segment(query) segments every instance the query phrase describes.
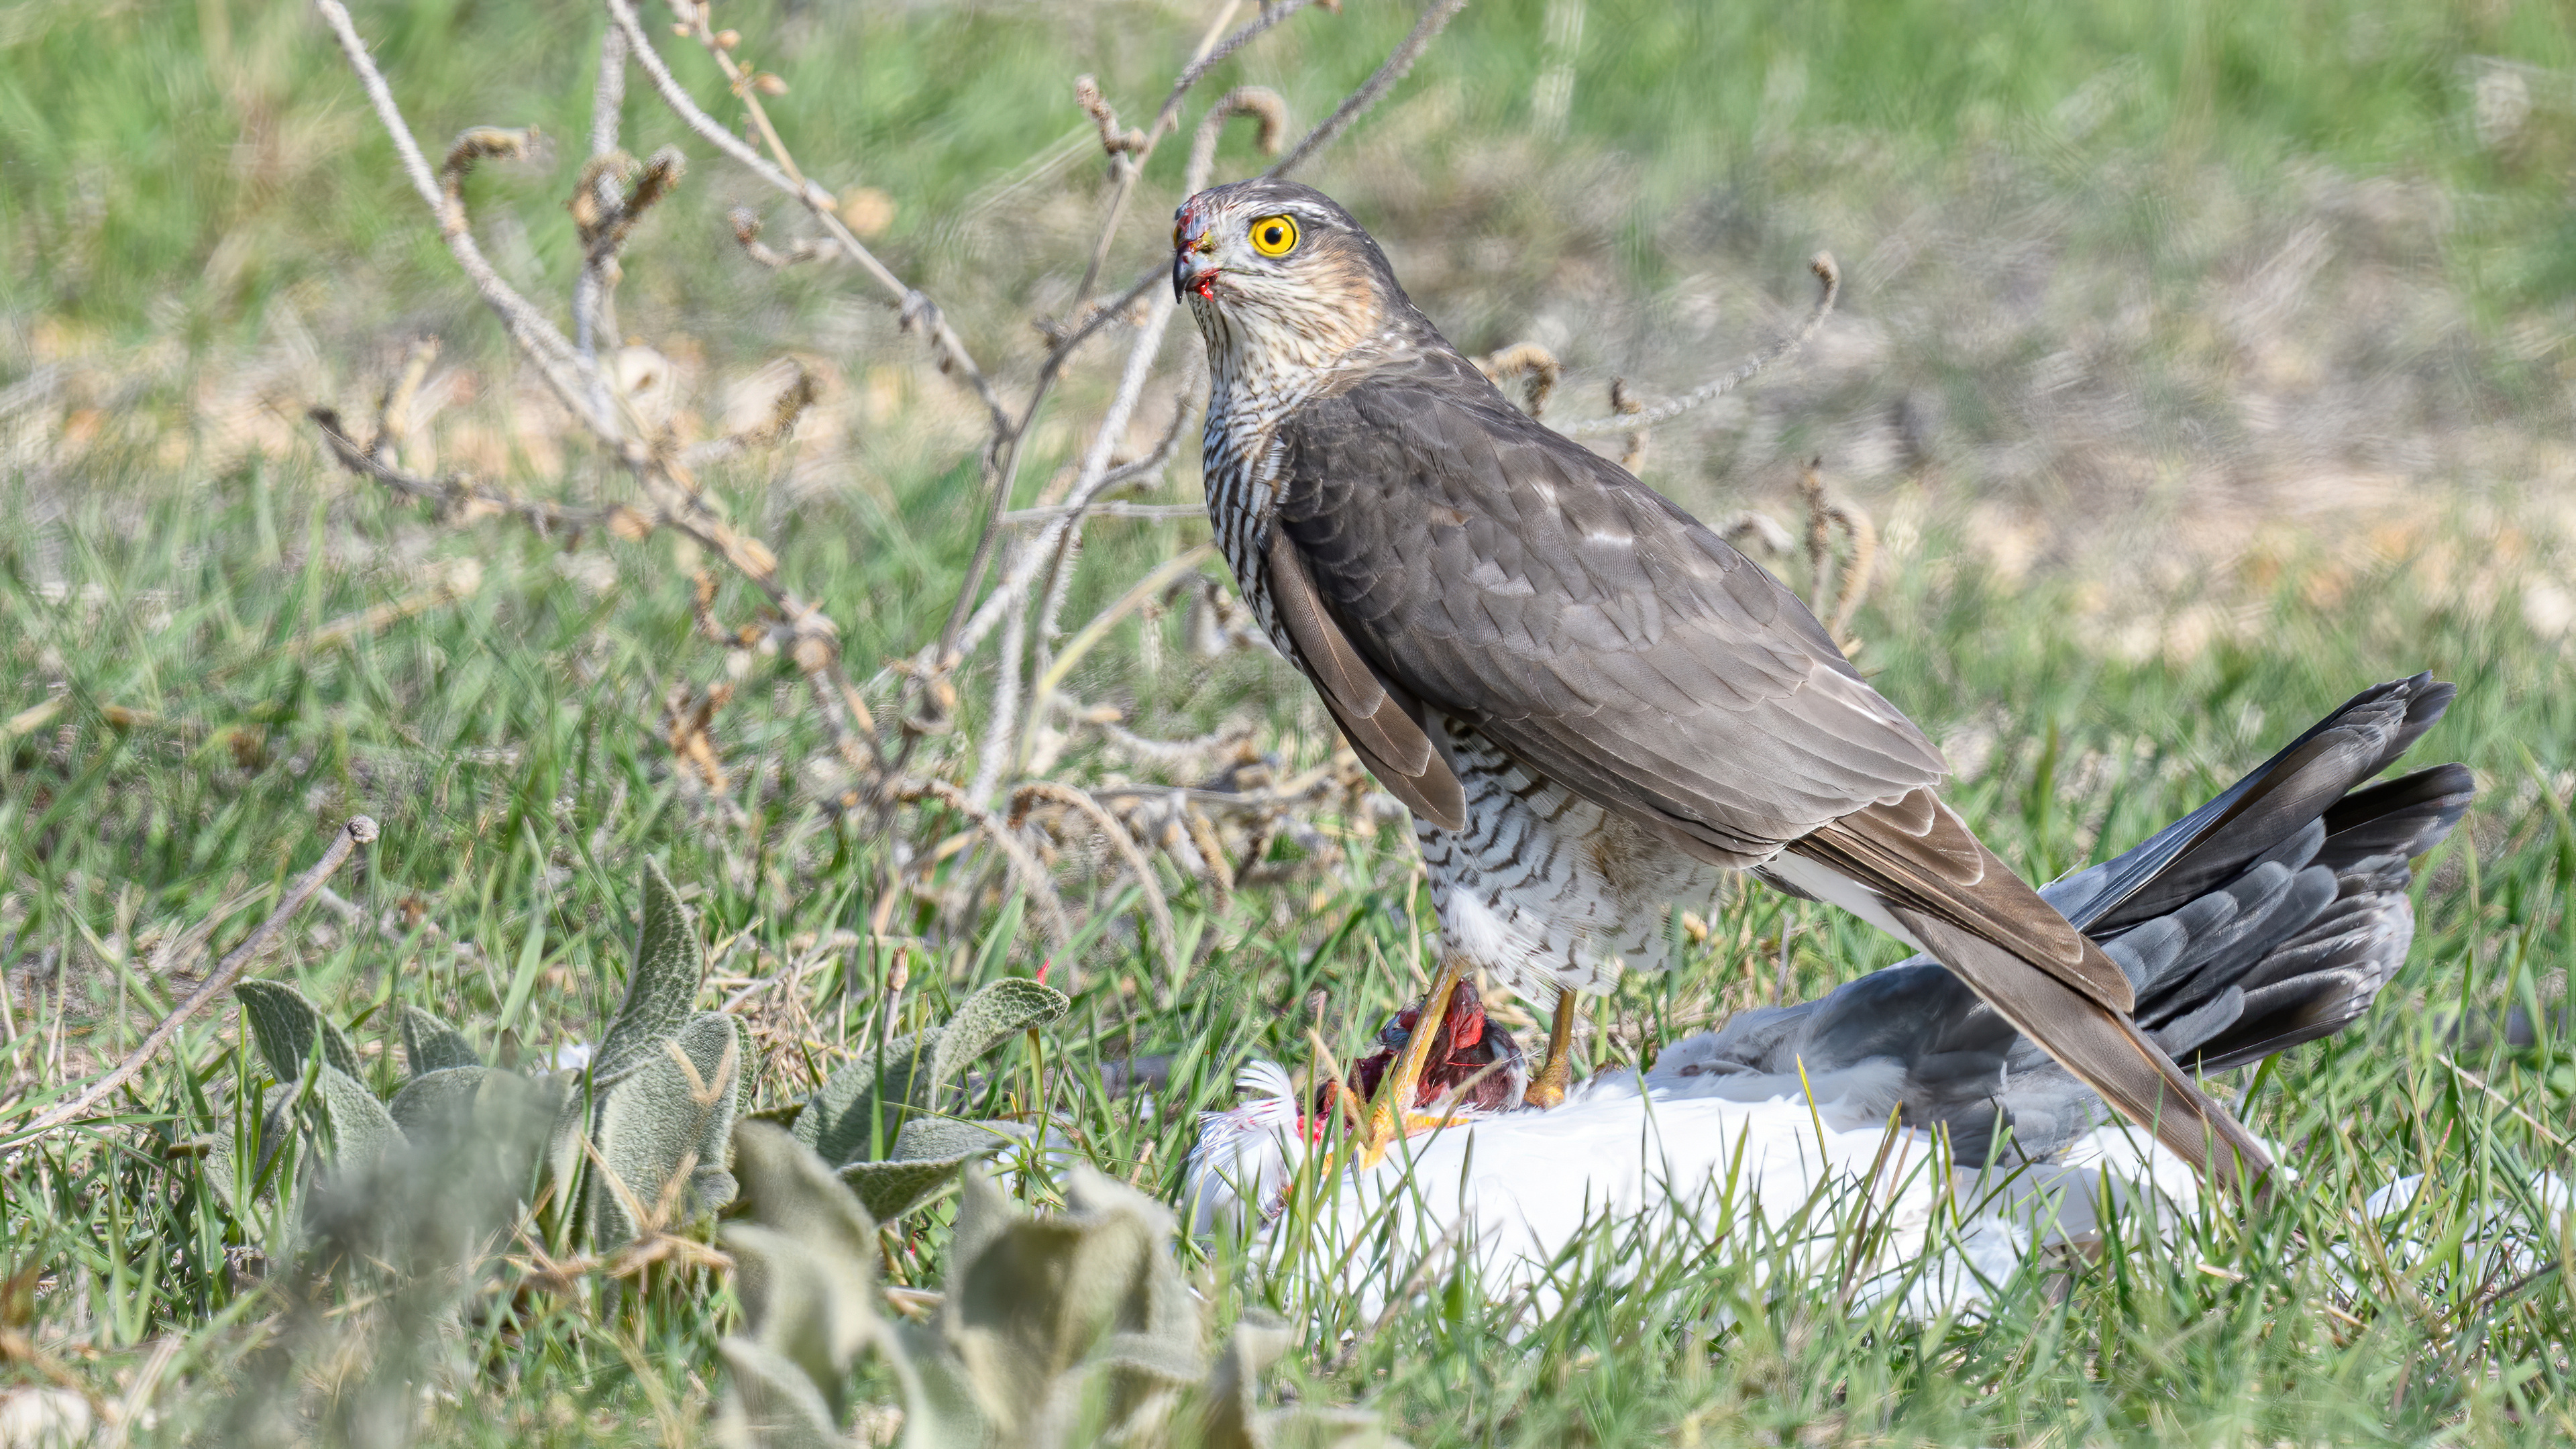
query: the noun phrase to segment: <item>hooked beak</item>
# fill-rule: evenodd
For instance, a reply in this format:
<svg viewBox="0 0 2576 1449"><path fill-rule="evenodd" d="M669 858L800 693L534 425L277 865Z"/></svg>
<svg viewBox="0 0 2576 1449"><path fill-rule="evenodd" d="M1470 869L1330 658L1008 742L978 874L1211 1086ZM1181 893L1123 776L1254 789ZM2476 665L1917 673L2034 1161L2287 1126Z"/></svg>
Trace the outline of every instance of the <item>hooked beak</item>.
<svg viewBox="0 0 2576 1449"><path fill-rule="evenodd" d="M1214 241L1206 233L1187 229L1186 224L1176 249L1172 272L1173 291L1177 303L1194 291L1203 297L1208 297L1219 268L1213 263ZM1206 258L1206 266L1201 270L1201 258Z"/></svg>

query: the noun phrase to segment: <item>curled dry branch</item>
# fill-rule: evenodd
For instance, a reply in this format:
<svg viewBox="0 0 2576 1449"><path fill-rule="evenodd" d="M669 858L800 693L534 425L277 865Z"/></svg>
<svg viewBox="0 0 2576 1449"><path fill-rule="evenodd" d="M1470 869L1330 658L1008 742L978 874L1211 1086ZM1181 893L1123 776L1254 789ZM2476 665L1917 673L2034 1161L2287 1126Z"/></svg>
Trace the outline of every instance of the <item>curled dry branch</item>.
<svg viewBox="0 0 2576 1449"><path fill-rule="evenodd" d="M1848 636L1849 625L1871 586L1877 543L1874 527L1864 510L1828 495L1821 473L1821 458L1815 458L1802 469L1799 486L1809 516L1806 537L1813 610L1846 653L1857 651L1859 643ZM1832 532L1839 526L1851 543L1852 555L1842 574L1839 591L1834 588Z"/></svg>
<svg viewBox="0 0 2576 1449"><path fill-rule="evenodd" d="M1124 823L1089 794L1070 785L1048 780L1026 782L1014 789L1011 807L1013 822L1026 817L1038 801L1051 802L1086 818L1118 855L1139 884L1157 946L1169 968L1176 973L1184 969L1177 943L1177 931L1165 896L1151 864Z"/></svg>
<svg viewBox="0 0 2576 1449"><path fill-rule="evenodd" d="M1841 279L1837 264L1829 253L1819 252L1810 260L1810 269L1819 281L1819 296L1801 326L1793 333L1692 392L1655 407L1579 421L1556 429L1568 437L1582 437L1652 428L1727 394L1769 367L1799 351L1823 325L1838 299Z"/></svg>
<svg viewBox="0 0 2576 1449"><path fill-rule="evenodd" d="M1047 870L1004 819L970 801L962 790L946 781L930 778L908 783L907 798L933 798L964 816L995 846L1026 893L1040 909L1051 937L1060 948L1070 941L1073 933L1067 912Z"/></svg>
<svg viewBox="0 0 2576 1449"><path fill-rule="evenodd" d="M1498 385L1514 377L1522 377L1524 385L1524 410L1533 418L1540 417L1551 394L1561 377L1562 365L1552 351L1536 341L1525 341L1473 361L1480 372Z"/></svg>

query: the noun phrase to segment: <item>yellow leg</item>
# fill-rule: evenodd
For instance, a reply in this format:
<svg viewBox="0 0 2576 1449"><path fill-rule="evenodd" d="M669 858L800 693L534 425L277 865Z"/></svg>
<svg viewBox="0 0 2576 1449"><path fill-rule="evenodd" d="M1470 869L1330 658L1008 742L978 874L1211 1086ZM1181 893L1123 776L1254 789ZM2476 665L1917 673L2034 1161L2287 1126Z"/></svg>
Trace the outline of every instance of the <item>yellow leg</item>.
<svg viewBox="0 0 2576 1449"><path fill-rule="evenodd" d="M1435 1042L1439 1039L1450 1001L1466 972L1466 959L1452 955L1445 963L1422 1007L1414 1029L1402 1054L1380 1085L1361 1129L1359 1165L1367 1168L1382 1160L1391 1144L1401 1136L1412 1114L1409 1110Z"/></svg>
<svg viewBox="0 0 2576 1449"><path fill-rule="evenodd" d="M1570 1048L1577 1011L1578 993L1568 989L1561 992L1555 1007L1547 1051L1542 1067L1525 1092L1524 1101L1527 1106L1542 1109L1553 1108L1563 1102L1570 1083Z"/></svg>

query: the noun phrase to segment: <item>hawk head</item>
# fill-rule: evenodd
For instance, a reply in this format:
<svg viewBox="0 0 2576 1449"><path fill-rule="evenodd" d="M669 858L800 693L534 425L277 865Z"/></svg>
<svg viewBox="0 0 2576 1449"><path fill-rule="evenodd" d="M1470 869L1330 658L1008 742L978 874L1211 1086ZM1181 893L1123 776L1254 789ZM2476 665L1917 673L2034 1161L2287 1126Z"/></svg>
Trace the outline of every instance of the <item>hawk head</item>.
<svg viewBox="0 0 2576 1449"><path fill-rule="evenodd" d="M1260 178L1199 191L1175 211L1173 278L1176 298L1188 300L1213 358L1241 372L1278 374L1328 369L1371 342L1404 339L1430 328L1402 291L1378 245L1343 208L1319 191L1289 182Z"/></svg>

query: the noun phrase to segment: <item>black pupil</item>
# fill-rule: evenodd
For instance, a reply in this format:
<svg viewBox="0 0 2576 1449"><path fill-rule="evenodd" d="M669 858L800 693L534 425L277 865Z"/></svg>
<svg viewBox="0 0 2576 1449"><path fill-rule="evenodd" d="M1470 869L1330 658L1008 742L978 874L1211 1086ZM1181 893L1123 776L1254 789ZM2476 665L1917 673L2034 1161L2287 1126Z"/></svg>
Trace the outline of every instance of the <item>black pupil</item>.
<svg viewBox="0 0 2576 1449"><path fill-rule="evenodd" d="M1279 245L1283 239L1284 235L1283 229L1275 224L1264 229L1264 240L1266 245L1275 246Z"/></svg>

